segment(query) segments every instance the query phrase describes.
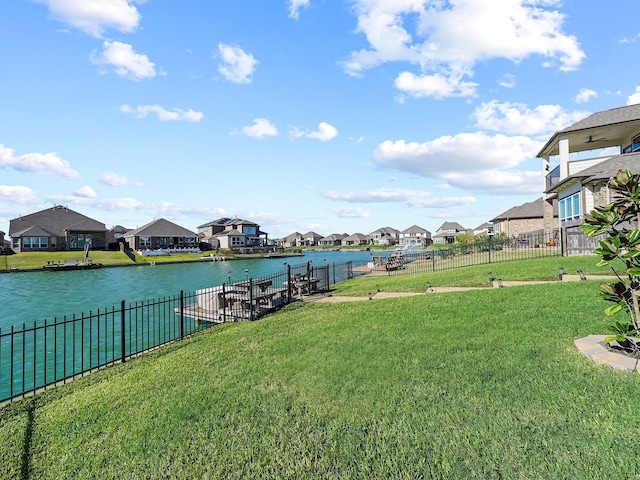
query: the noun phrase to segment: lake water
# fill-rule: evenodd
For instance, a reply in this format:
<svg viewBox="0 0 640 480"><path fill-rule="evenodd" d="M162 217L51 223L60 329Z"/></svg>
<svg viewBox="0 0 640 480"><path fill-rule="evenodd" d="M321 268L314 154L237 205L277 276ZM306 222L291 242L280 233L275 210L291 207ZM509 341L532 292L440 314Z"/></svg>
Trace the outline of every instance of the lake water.
<svg viewBox="0 0 640 480"><path fill-rule="evenodd" d="M181 291L192 292L198 289L245 280L245 268L250 278L257 278L283 271L283 262L298 265L311 261L313 265L323 265L325 259L328 264L352 261L354 266L366 264L371 258L371 253L364 251L309 251L304 256L272 259L253 259L218 262L198 262L166 265L111 268L81 271L44 272L29 272L0 275L0 329L4 330L12 325L32 324L36 321L50 320L104 309L119 305L122 300L130 303L176 295Z"/></svg>

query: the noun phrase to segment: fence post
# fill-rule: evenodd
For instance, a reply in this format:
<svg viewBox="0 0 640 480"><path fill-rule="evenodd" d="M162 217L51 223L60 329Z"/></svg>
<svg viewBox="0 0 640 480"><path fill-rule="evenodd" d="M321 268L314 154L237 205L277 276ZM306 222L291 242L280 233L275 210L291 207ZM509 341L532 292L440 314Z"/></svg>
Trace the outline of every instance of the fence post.
<svg viewBox="0 0 640 480"><path fill-rule="evenodd" d="M180 292L179 298L180 320L180 340L184 340L184 292L182 289Z"/></svg>
<svg viewBox="0 0 640 480"><path fill-rule="evenodd" d="M227 284L223 283L222 288L222 296L223 316L223 323L226 323L227 302L226 297L226 285Z"/></svg>
<svg viewBox="0 0 640 480"><path fill-rule="evenodd" d="M126 348L125 325L125 302L123 299L121 302L121 362L124 363L126 362Z"/></svg>
<svg viewBox="0 0 640 480"><path fill-rule="evenodd" d="M253 281L251 277L249 280L249 320L252 321L254 320L254 315L253 294Z"/></svg>
<svg viewBox="0 0 640 480"><path fill-rule="evenodd" d="M287 303L290 303L291 301L292 288L291 281L291 268L290 264L287 264Z"/></svg>

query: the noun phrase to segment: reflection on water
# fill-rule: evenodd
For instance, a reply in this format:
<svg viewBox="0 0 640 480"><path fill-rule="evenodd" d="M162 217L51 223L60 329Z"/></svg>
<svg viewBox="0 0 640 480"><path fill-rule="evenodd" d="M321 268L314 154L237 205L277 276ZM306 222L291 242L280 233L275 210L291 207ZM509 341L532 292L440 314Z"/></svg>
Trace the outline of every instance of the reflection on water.
<svg viewBox="0 0 640 480"><path fill-rule="evenodd" d="M130 303L176 295L182 290L188 292L224 283L245 280L245 268L250 278L262 277L282 270L285 261L295 266L310 261L315 265L322 265L326 259L328 264L352 261L354 266L365 264L371 257L370 252L358 251L329 251L325 252L305 252L305 256L274 259L255 259L218 262L200 262L196 263L99 269L82 271L38 272L7 274L0 275L0 328L4 330L8 327L48 319L110 308L123 300Z"/></svg>

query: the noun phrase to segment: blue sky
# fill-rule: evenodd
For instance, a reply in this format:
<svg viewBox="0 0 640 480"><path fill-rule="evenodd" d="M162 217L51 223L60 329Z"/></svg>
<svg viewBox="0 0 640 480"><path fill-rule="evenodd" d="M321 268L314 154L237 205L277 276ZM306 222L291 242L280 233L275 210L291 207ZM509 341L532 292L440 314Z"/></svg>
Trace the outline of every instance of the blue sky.
<svg viewBox="0 0 640 480"><path fill-rule="evenodd" d="M195 231L197 226L222 216L238 217L258 222L271 238L312 230L322 234L368 232L387 226L402 230L416 224L433 232L445 221L455 221L471 229L511 207L540 197L543 183L540 160L534 157L552 133L594 112L640 102L640 77L637 63L640 29L633 20L640 12L637 0L602 1L578 0L268 0L3 0L0 4L0 230L8 232L10 219L59 204L104 222L108 228L118 224L132 229L162 217Z"/></svg>

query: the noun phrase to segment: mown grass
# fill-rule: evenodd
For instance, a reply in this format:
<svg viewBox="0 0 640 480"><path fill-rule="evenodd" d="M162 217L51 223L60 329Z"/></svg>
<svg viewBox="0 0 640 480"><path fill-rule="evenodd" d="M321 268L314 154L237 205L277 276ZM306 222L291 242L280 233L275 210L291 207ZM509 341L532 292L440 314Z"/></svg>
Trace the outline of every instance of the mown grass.
<svg viewBox="0 0 640 480"><path fill-rule="evenodd" d="M495 277L507 281L552 281L559 280L559 267L563 267L564 275L578 275L576 270L582 270L588 278L589 275L612 275L612 270L607 267L597 267L598 257L592 255L572 257L554 257L508 262L496 263L407 275L394 273L390 276L369 276L359 277L332 285L329 294L337 296L343 295L350 296L366 296L370 293L374 294L379 290L390 292L425 292L427 282L433 286L482 287L490 287L489 272Z"/></svg>
<svg viewBox="0 0 640 480"><path fill-rule="evenodd" d="M84 256L84 252L72 251L57 251L53 252L22 252L17 254L0 256L0 270L9 270L13 269L24 270L40 269L49 262L56 262L63 263L68 260L73 260L82 261ZM153 261L158 263L173 262L199 261L202 259L197 255L185 253L181 253L164 256L144 257L136 254L136 262L134 262L124 253L117 251L107 251L93 250L89 252L89 257L94 264L111 265L132 265L136 263L148 263Z"/></svg>
<svg viewBox="0 0 640 480"><path fill-rule="evenodd" d="M0 410L0 478L341 478L628 478L640 475L636 413L640 407L640 377L595 364L577 352L572 340L602 331L606 321L595 281L516 287L337 304L309 303L292 305L257 322L224 325L158 351ZM538 268L527 262L526 269Z"/></svg>
<svg viewBox="0 0 640 480"><path fill-rule="evenodd" d="M84 256L84 252L74 251L57 251L53 252L26 252L10 255L4 255L0 256L0 270L9 270L13 268L21 270L34 269L40 269L49 262L58 262L63 263L68 260L73 260L82 261ZM129 264L133 263L129 257L123 253L118 251L101 251L98 250L89 252L89 257L93 263L107 265Z"/></svg>

